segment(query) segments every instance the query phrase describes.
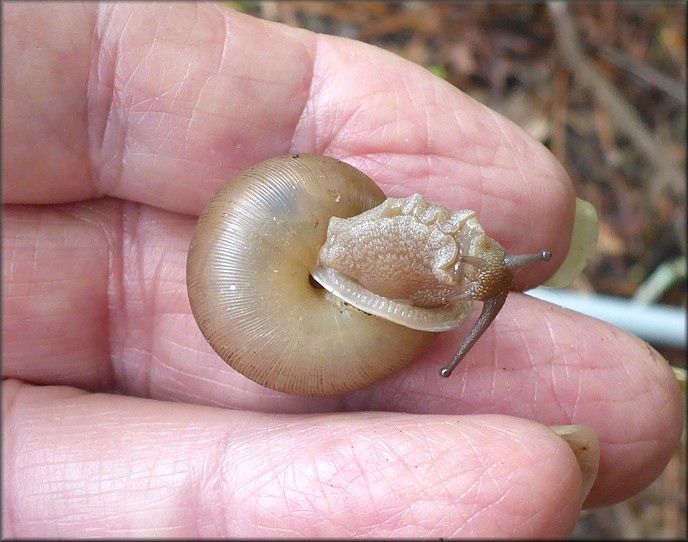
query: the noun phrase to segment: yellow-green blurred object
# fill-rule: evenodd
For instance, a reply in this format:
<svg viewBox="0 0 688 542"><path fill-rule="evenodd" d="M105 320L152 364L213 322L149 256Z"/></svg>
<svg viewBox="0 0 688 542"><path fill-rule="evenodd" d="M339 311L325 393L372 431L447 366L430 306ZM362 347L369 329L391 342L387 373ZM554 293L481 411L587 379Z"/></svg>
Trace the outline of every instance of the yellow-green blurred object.
<svg viewBox="0 0 688 542"><path fill-rule="evenodd" d="M440 66L436 65L432 65L427 67L427 69L435 75L445 80L446 80L448 75L445 69Z"/></svg>
<svg viewBox="0 0 688 542"><path fill-rule="evenodd" d="M252 0L248 0L244 1L228 1L223 3L233 9L240 12L244 12L259 5L261 3L255 0L251 1Z"/></svg>
<svg viewBox="0 0 688 542"><path fill-rule="evenodd" d="M571 242L568 253L563 263L551 278L546 282L544 286L560 288L568 286L582 272L595 249L599 233L599 220L595 209L592 204L580 198L576 198L575 218Z"/></svg>

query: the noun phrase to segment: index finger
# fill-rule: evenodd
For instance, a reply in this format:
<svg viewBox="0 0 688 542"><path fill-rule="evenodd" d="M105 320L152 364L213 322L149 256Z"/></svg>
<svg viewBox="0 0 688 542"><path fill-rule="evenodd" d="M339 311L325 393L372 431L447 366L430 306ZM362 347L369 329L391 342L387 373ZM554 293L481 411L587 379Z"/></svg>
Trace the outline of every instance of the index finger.
<svg viewBox="0 0 688 542"><path fill-rule="evenodd" d="M212 5L157 4L60 6L58 22L48 20L52 12L14 3L6 9L6 34L5 127L4 197L7 203L54 203L111 195L183 213L198 214L209 197L234 173L265 158L295 152L313 152L341 158L369 174L388 195L397 197L419 192L452 209L474 208L488 232L513 253L552 250L554 270L567 251L574 212L573 192L565 172L548 151L506 119L484 107L423 68L377 48L360 43L265 22ZM41 160L37 160L36 134L41 134ZM60 32L42 32L49 27L60 27Z"/></svg>

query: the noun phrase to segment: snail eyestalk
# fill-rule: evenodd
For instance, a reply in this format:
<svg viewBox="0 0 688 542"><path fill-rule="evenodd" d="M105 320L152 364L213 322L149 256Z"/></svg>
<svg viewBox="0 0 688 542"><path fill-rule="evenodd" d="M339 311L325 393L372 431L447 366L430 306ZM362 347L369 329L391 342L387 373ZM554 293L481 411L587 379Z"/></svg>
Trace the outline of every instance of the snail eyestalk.
<svg viewBox="0 0 688 542"><path fill-rule="evenodd" d="M483 305L481 313L475 325L460 346L457 352L450 363L445 367L440 370L440 376L448 378L464 357L494 320L505 302L508 292L504 293L486 300Z"/></svg>
<svg viewBox="0 0 688 542"><path fill-rule="evenodd" d="M450 363L440 370L440 376L445 377L449 377L453 371L482 335L494 320L506 301L508 290L503 291L494 296L484 300L482 310L480 315L474 326L462 343ZM503 263L505 268L512 273L527 265L548 261L550 260L552 254L548 251L544 251L540 253L514 256L508 254L504 256Z"/></svg>
<svg viewBox="0 0 688 542"><path fill-rule="evenodd" d="M513 256L507 254L504 258L504 263L507 268L517 270L527 265L535 263L546 262L551 259L551 252L547 251L542 251L541 253L520 255Z"/></svg>

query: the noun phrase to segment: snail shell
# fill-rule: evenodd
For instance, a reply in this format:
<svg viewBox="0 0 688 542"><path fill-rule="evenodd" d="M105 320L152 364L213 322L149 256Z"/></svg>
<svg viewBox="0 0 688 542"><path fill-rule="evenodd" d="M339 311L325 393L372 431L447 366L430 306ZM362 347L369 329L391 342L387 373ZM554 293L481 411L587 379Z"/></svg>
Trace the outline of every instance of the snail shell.
<svg viewBox="0 0 688 542"><path fill-rule="evenodd" d="M187 287L192 311L200 329L212 348L234 369L265 387L300 395L333 395L363 388L403 368L417 358L437 332L458 326L469 316L472 298L485 301L482 316L454 359L441 373L447 377L501 308L516 269L522 265L550 258L548 253L519 257L508 256L500 245L485 235L472 210L452 213L415 195L410 198L385 200L384 193L363 172L332 158L312 154L271 158L244 171L220 189L203 210L193 234L187 260ZM394 262L411 262L395 269Z"/></svg>

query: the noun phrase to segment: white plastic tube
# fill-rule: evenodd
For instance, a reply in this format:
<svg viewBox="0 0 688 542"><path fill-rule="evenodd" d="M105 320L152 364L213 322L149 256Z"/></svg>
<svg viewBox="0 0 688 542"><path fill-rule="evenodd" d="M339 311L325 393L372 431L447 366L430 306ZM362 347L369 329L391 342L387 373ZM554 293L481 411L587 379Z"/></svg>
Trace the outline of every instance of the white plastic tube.
<svg viewBox="0 0 688 542"><path fill-rule="evenodd" d="M646 304L630 300L596 294L587 294L561 289L537 288L524 293L534 297L605 321L636 335L648 342L656 345L686 348L686 312L684 308L664 305Z"/></svg>

